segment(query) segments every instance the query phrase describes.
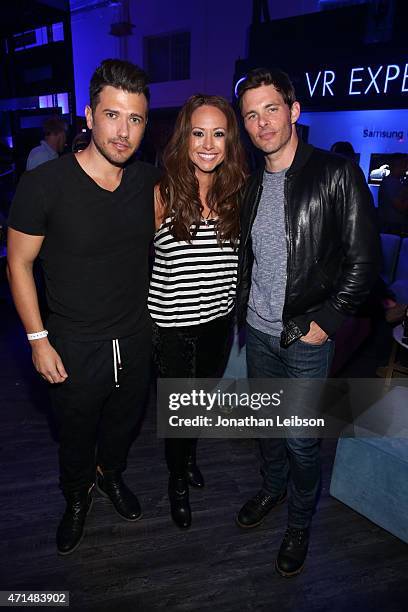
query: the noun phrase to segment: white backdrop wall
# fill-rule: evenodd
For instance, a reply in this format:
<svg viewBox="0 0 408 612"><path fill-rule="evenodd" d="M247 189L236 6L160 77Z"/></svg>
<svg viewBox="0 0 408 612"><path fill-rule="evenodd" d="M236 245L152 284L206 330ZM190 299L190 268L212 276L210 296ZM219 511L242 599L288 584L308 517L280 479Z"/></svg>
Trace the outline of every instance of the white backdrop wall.
<svg viewBox="0 0 408 612"><path fill-rule="evenodd" d="M120 40L110 34L110 24L121 20L120 9L113 4L104 6L100 2L94 9L90 4L86 10L72 14L72 33L77 109L78 115L82 115L84 107L88 102L88 86L92 73L101 60L110 57L122 57L143 66L143 37L185 31L191 31L191 78L187 80L152 84L152 108L180 107L191 94L199 92L222 95L231 100L234 70L236 60L247 56L248 29L252 19L252 0L161 0L130 0L130 20L134 25L133 34L120 44ZM320 10L318 0L299 0L281 1L269 0L269 11L272 19L279 19Z"/></svg>

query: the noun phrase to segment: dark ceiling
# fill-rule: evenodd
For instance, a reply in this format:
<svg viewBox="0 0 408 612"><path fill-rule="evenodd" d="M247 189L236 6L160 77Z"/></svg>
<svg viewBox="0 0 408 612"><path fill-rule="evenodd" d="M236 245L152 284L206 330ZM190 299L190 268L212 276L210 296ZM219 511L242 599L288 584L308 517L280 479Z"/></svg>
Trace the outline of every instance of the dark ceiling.
<svg viewBox="0 0 408 612"><path fill-rule="evenodd" d="M69 11L69 0L62 0L47 2L42 2L34 0L13 0L13 1L2 4L2 12L0 22L0 37L4 38L13 34L18 33L60 21L66 16L66 11Z"/></svg>

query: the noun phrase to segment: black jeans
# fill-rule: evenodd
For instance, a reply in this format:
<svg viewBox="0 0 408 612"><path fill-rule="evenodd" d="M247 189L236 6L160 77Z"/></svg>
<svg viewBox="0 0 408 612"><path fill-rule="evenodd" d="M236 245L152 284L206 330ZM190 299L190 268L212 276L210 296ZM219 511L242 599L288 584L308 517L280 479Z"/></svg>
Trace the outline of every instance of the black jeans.
<svg viewBox="0 0 408 612"><path fill-rule="evenodd" d="M103 470L125 470L129 450L141 418L150 383L151 367L151 328L149 324L142 332L119 340L122 365L118 380L119 388L115 387L112 341L82 342L53 337L50 341L60 355L68 374L66 381L60 384L50 385L50 393L59 433L60 485L65 495L90 487L95 480L96 464Z"/></svg>
<svg viewBox="0 0 408 612"><path fill-rule="evenodd" d="M160 327L154 323L153 334L154 360L156 364L159 378L215 378L221 375L225 367L231 340L232 322L232 313L209 322L197 325L184 327ZM195 455L196 439L180 439L166 438L165 443L165 452L167 465L171 474L177 477L184 476L188 458Z"/></svg>
<svg viewBox="0 0 408 612"><path fill-rule="evenodd" d="M290 494L288 516L288 526L303 529L310 525L315 505L320 482L320 443L318 439L306 438L263 438L259 440L262 459L261 473L263 477L263 491L275 497L285 490L289 479ZM285 349L280 347L280 339L257 330L248 325L247 344L248 378L326 378L329 372L334 352L334 342L329 340L321 346L307 344L299 340Z"/></svg>

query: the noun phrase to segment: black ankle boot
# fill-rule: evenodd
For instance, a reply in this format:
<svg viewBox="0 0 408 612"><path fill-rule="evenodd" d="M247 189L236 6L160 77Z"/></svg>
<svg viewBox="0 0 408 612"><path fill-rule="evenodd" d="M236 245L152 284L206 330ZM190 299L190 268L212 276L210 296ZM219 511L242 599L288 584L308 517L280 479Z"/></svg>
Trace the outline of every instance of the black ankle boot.
<svg viewBox="0 0 408 612"><path fill-rule="evenodd" d="M169 479L168 490L170 504L171 514L173 520L177 526L183 529L189 528L191 524L191 511L189 503L189 495L187 479L182 477L178 478L174 476L170 475Z"/></svg>
<svg viewBox="0 0 408 612"><path fill-rule="evenodd" d="M309 538L309 529L300 529L288 527L286 531L277 557L275 566L278 573L285 577L291 577L300 573L303 569L308 550Z"/></svg>
<svg viewBox="0 0 408 612"><path fill-rule="evenodd" d="M186 471L186 475L188 482L188 484L196 488L203 488L205 484L203 476L195 461L189 459L187 463Z"/></svg>
<svg viewBox="0 0 408 612"><path fill-rule="evenodd" d="M187 479L190 486L197 488L203 488L205 483L204 478L196 462L196 452L197 440L193 440L189 449L187 457L186 474Z"/></svg>
<svg viewBox="0 0 408 612"><path fill-rule="evenodd" d="M248 500L241 509L236 519L238 525L243 528L250 528L255 527L261 524L269 512L281 504L286 500L286 490L281 494L277 496L272 496L261 489L256 495Z"/></svg>
<svg viewBox="0 0 408 612"><path fill-rule="evenodd" d="M103 474L98 471L96 485L98 491L104 496L109 498L118 514L124 519L128 521L136 521L140 519L142 515L140 505L137 498L125 484L119 471L105 471Z"/></svg>
<svg viewBox="0 0 408 612"><path fill-rule="evenodd" d="M86 490L72 493L66 495L67 504L66 509L57 530L56 538L58 554L67 555L75 551L79 546L82 540L85 521L86 517L92 506L93 501L92 494L92 489L90 492Z"/></svg>

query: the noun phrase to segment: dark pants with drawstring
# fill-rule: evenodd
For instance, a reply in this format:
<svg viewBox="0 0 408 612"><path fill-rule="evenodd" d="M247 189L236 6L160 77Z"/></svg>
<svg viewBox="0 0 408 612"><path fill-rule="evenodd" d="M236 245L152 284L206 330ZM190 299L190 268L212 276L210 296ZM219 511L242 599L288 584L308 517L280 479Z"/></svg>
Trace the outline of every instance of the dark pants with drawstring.
<svg viewBox="0 0 408 612"><path fill-rule="evenodd" d="M89 489L94 482L97 464L104 471L112 470L125 471L128 453L142 416L149 388L151 369L151 325L139 333L119 339L122 367L118 374L119 388L115 387L112 341L83 342L52 336L49 341L59 354L69 376L64 383L50 385L50 395L59 433L60 485L65 496L69 497L70 493Z"/></svg>

